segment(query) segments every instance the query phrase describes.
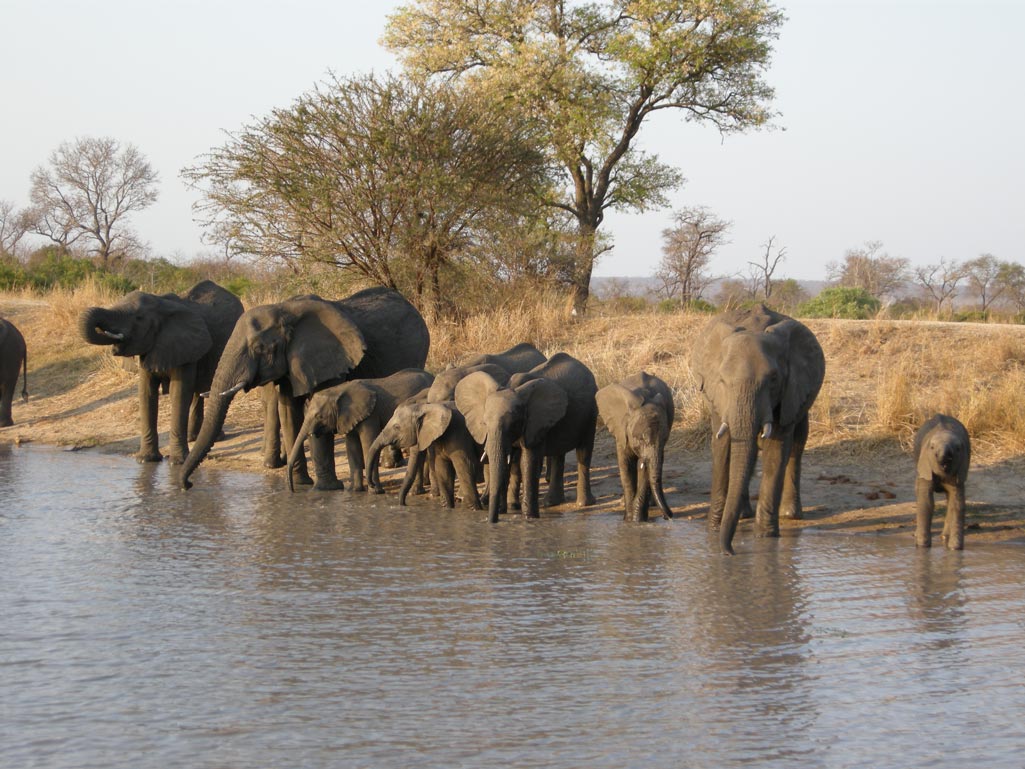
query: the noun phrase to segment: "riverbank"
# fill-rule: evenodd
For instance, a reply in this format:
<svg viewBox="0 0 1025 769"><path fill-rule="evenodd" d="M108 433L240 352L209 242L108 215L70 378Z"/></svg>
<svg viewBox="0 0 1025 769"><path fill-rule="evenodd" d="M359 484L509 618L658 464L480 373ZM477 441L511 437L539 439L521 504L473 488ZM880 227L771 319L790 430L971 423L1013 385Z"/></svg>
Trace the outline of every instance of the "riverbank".
<svg viewBox="0 0 1025 769"><path fill-rule="evenodd" d="M1025 435L1022 396L1025 392L1025 327L982 324L809 320L827 355L827 378L812 415L811 439L805 457L802 493L806 507L805 520L783 523L783 529L807 528L902 536L911 541L914 515L914 470L909 451L915 426L936 410L956 415L968 426L973 438L973 465L968 484L967 547L974 542L1025 541ZM527 338L549 354L563 349L592 367L600 386L642 369L664 378L675 391L678 407L664 471L668 501L678 515L699 519L706 514L710 481L709 431L700 398L691 383L687 363L692 340L708 316L649 314L592 317L567 325L555 309L526 308L503 317L487 316L432 328L432 355L427 366L436 371L465 353L502 349ZM128 455L138 448L136 376L105 350L81 342L75 327L80 310L104 298L73 292L45 297L0 294L0 313L21 328L29 348L29 402L14 404L14 427L0 429L0 443L40 442L74 450L87 448ZM227 440L216 444L207 460L210 464L284 476L283 471L261 468L261 409L256 392L237 396L226 419ZM587 514L617 516L621 494L612 438L600 427L591 475L598 504ZM161 398L161 442L166 442L167 403ZM344 452L339 446L339 475L346 474ZM398 470L388 472L385 480L397 485ZM575 473L569 473L570 498Z"/></svg>

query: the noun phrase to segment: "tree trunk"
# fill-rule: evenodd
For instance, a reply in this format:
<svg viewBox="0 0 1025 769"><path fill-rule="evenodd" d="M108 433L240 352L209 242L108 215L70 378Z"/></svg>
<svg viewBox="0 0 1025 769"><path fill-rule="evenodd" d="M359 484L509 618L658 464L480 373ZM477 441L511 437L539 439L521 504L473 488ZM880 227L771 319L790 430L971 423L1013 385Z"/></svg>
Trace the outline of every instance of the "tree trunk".
<svg viewBox="0 0 1025 769"><path fill-rule="evenodd" d="M577 232L578 237L572 276L572 288L573 312L575 316L581 317L585 314L589 297L589 288L594 264L597 224L587 221L578 221Z"/></svg>

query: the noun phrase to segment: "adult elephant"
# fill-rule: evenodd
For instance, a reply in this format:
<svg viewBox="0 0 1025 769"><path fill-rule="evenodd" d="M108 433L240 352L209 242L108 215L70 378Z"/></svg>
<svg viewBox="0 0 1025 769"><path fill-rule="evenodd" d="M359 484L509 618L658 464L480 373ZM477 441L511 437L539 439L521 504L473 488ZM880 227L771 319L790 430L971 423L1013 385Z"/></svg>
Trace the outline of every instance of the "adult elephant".
<svg viewBox="0 0 1025 769"><path fill-rule="evenodd" d="M181 482L183 488L190 488L189 477L209 452L215 434L221 427L234 394L271 383L277 388L278 408L270 408L264 427L265 465L280 466L281 439L277 438L279 413L285 451L290 451L302 421L304 400L314 392L352 378L380 378L405 368L423 368L429 348L429 332L421 315L400 293L381 287L362 290L346 299L332 302L315 297L302 297L250 309L238 320L218 365L211 388L208 419L183 466ZM310 439L319 488L336 488L338 483L330 447L331 436ZM297 463L297 481L310 482L303 456Z"/></svg>
<svg viewBox="0 0 1025 769"><path fill-rule="evenodd" d="M456 387L455 400L475 441L484 445L489 467L489 520L495 522L508 503L517 499L516 487L521 479L524 487L522 505L525 517L538 517L538 491L541 459L548 456L552 467L547 504L559 504L564 498L562 484L565 453L576 450L578 467L577 505L583 506L595 503L590 488L590 466L597 415L595 396L597 389L591 370L564 352L559 354L526 374L515 374L504 388L485 372L478 371L461 380ZM517 447L521 451L519 468L511 459Z"/></svg>
<svg viewBox="0 0 1025 769"><path fill-rule="evenodd" d="M712 442L712 481L709 529L719 529L720 548L724 553L733 554L732 541L740 516L751 508L748 488L760 446L763 457L763 470L755 521L756 533L761 536L779 536L779 518L801 518L800 479L801 458L808 435L808 413L822 385L825 369L824 353L813 333L798 321L762 306L727 312L714 317L699 334L691 356L691 372L709 405L714 435Z"/></svg>
<svg viewBox="0 0 1025 769"><path fill-rule="evenodd" d="M331 460L334 460L333 435L345 436L352 491L364 491L363 476L366 467L368 484L374 489L380 486L376 463L371 463L371 446L393 415L398 405L430 387L434 377L421 369L404 369L389 376L376 379L355 379L318 391L311 396L307 405L303 422L289 455L286 469L290 490L294 491L292 468L297 462L303 443L308 436L320 437L326 435L332 438ZM339 480L337 488L344 487Z"/></svg>
<svg viewBox="0 0 1025 769"><path fill-rule="evenodd" d="M242 304L236 296L212 281L203 280L181 296L172 293L159 295L138 291L132 292L111 307L89 307L80 314L79 332L90 344L111 346L114 355L128 357L138 356L141 447L135 457L142 462L160 461L157 427L158 396L162 387L171 397L171 421L169 435L169 456L172 463L182 463L189 451L187 440L195 440L203 424L203 399L198 396L210 387L219 358L236 322L243 312Z"/></svg>
<svg viewBox="0 0 1025 769"><path fill-rule="evenodd" d="M671 519L673 515L665 499L662 480L665 447L674 419L674 403L669 387L662 379L641 371L597 391L596 400L602 421L615 438L620 476L624 495L625 519L638 522L647 521L651 497L655 499L665 519Z"/></svg>
<svg viewBox="0 0 1025 769"><path fill-rule="evenodd" d="M13 396L16 390L19 373L23 373L24 378L21 394L23 400L27 400L27 350L24 338L15 325L7 319L0 318L0 427L13 426L12 409Z"/></svg>

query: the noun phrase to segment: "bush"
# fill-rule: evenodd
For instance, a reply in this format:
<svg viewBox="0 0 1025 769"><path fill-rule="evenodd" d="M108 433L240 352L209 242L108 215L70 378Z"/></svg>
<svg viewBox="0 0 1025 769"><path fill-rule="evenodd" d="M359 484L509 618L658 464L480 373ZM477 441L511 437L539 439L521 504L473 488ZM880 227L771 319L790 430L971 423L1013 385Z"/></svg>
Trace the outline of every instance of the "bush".
<svg viewBox="0 0 1025 769"><path fill-rule="evenodd" d="M711 314L717 312L716 306L709 302L703 299L694 299L684 305L685 310L693 312Z"/></svg>
<svg viewBox="0 0 1025 769"><path fill-rule="evenodd" d="M814 298L800 305L797 309L797 314L804 317L819 318L867 319L876 316L881 307L881 302L862 288L835 287L824 290Z"/></svg>

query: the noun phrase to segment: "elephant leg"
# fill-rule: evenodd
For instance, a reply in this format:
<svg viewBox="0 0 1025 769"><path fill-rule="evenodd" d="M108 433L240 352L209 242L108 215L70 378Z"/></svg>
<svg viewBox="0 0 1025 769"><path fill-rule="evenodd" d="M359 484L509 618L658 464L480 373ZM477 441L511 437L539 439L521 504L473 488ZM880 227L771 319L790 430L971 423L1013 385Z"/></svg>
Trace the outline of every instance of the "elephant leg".
<svg viewBox="0 0 1025 769"><path fill-rule="evenodd" d="M350 490L360 492L365 491L363 479L364 471L364 464L362 447L360 439L355 430L345 436L346 455L349 468Z"/></svg>
<svg viewBox="0 0 1025 769"><path fill-rule="evenodd" d="M638 482L637 475L637 458L625 447L617 444L617 462L623 491L624 519L628 519L633 506Z"/></svg>
<svg viewBox="0 0 1025 769"><path fill-rule="evenodd" d="M464 502L469 509L478 510L484 509L476 484L476 465L466 454L457 453L451 458Z"/></svg>
<svg viewBox="0 0 1025 769"><path fill-rule="evenodd" d="M435 479L438 486L441 499L442 506L449 509L455 508L455 477L454 468L451 462L447 458L437 457L435 467Z"/></svg>
<svg viewBox="0 0 1025 769"><path fill-rule="evenodd" d="M523 513L525 518L539 518L539 486L542 455L540 450L523 449L520 464L524 487L523 496Z"/></svg>
<svg viewBox="0 0 1025 769"><path fill-rule="evenodd" d="M280 420L282 437L282 447L290 451L297 438L299 430L303 420L303 400L299 398L293 398L288 392L282 391L278 393L278 416ZM305 452L301 446L293 471L293 483L300 485L313 485L313 480L309 473Z"/></svg>
<svg viewBox="0 0 1025 769"><path fill-rule="evenodd" d="M259 389L264 410L263 435L263 445L262 450L264 467L275 468L283 467L285 463L281 442L281 420L279 410L279 399L277 391L273 384L266 384Z"/></svg>
<svg viewBox="0 0 1025 769"><path fill-rule="evenodd" d="M578 476L577 483L577 507L591 506L597 503L591 489L591 464L593 451L593 447L583 447L576 450Z"/></svg>
<svg viewBox="0 0 1025 769"><path fill-rule="evenodd" d="M320 436L310 435L309 440L311 457L313 461L316 478L314 489L320 491L342 490L344 487L342 481L337 477L335 465L334 450L334 434L328 433Z"/></svg>
<svg viewBox="0 0 1025 769"><path fill-rule="evenodd" d="M943 540L947 549L954 550L962 550L964 546L965 512L965 490L963 485L959 484L945 485L947 497L947 508L943 533Z"/></svg>
<svg viewBox="0 0 1025 769"><path fill-rule="evenodd" d="M194 393L192 398L189 415L188 426L188 433L187 438L190 443L195 441L198 436L201 429L204 413L204 398L200 397L199 393ZM221 434L217 439L219 440L223 439L223 430Z"/></svg>
<svg viewBox="0 0 1025 769"><path fill-rule="evenodd" d="M713 434L711 442L712 463L711 474L711 492L708 525L711 530L719 529L723 517L729 484L730 451L731 443L729 434L717 437ZM722 419L712 414L713 432L718 429Z"/></svg>
<svg viewBox="0 0 1025 769"><path fill-rule="evenodd" d="M755 530L758 537L779 537L779 505L783 487L786 467L789 460L793 442L793 436L787 431L778 438L761 439L762 477L759 489L759 498L755 518Z"/></svg>
<svg viewBox="0 0 1025 769"><path fill-rule="evenodd" d="M521 510L523 479L521 471L521 466L522 450L514 447L509 458L500 460L509 462L509 483L506 497L507 509L514 510Z"/></svg>
<svg viewBox="0 0 1025 769"><path fill-rule="evenodd" d="M545 501L546 506L555 506L565 502L564 478L565 472L565 454L549 455L547 458L550 470L550 474ZM539 465L537 475L539 480L540 474L540 467Z"/></svg>
<svg viewBox="0 0 1025 769"><path fill-rule="evenodd" d="M173 370L170 379L171 419L169 434L169 459L172 464L182 464L188 454L188 445L187 441L189 413L195 387L195 364L189 364Z"/></svg>
<svg viewBox="0 0 1025 769"><path fill-rule="evenodd" d="M809 420L807 414L795 424L792 452L786 466L786 471L779 511L780 519L800 520L803 516L803 510L800 492L801 464L803 455L809 432Z"/></svg>
<svg viewBox="0 0 1025 769"><path fill-rule="evenodd" d="M138 391L140 410L140 448L135 458L140 462L158 462L162 460L158 445L157 418L159 390L159 379L143 369L139 374Z"/></svg>
<svg viewBox="0 0 1025 769"><path fill-rule="evenodd" d="M934 498L933 483L931 479L925 479L918 477L916 481L916 534L915 539L917 547L926 548L931 547L932 541L931 524L934 511Z"/></svg>

